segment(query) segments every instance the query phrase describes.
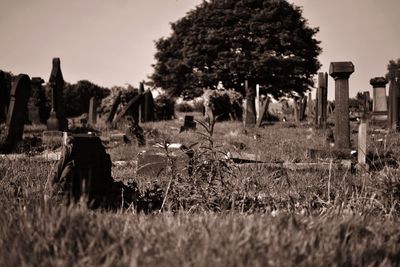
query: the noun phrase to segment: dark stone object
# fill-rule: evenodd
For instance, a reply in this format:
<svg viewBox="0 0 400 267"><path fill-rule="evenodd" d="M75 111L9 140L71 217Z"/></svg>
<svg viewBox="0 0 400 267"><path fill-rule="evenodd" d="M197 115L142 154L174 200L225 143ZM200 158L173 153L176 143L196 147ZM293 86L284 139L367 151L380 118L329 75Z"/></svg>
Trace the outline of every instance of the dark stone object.
<svg viewBox="0 0 400 267"><path fill-rule="evenodd" d="M26 120L27 113L26 111L31 89L31 85L29 76L25 74L19 74L15 80L11 92L11 96L8 113L7 120L8 130L8 134L6 140L6 145L8 149L13 150L19 141L20 142L22 140L24 128L24 124Z"/></svg>
<svg viewBox="0 0 400 267"><path fill-rule="evenodd" d="M93 208L104 207L108 208L113 207L121 207L121 203L128 205L134 202L137 198L137 193L134 189L127 186L121 182L117 182L113 180L111 173L112 162L110 156L106 152L101 142L100 138L89 134L76 134L67 138L67 140L62 149L62 154L51 180L51 186L53 194L67 197L68 200L77 201L82 198L86 199L89 207Z"/></svg>
<svg viewBox="0 0 400 267"><path fill-rule="evenodd" d="M180 127L180 132L191 130L196 130L196 122L194 121L194 117L189 115L185 115L184 120L184 125Z"/></svg>
<svg viewBox="0 0 400 267"><path fill-rule="evenodd" d="M153 149L143 151L138 154L137 167L136 174L141 176L145 176L156 177L162 174L166 175L168 164L168 158L164 151ZM192 159L194 154L193 150L189 149L183 145L179 145L178 147L171 148L173 147L168 148L170 152L170 156L173 160L177 172L180 173L192 174Z"/></svg>
<svg viewBox="0 0 400 267"><path fill-rule="evenodd" d="M60 60L59 58L53 58L53 64L51 74L49 79L49 83L52 89L52 109L54 111L59 122L59 129L57 130L63 131L67 130L68 126L67 120L65 116L65 111L63 97L64 83L63 76L61 71Z"/></svg>
<svg viewBox="0 0 400 267"><path fill-rule="evenodd" d="M349 108L349 86L348 79L354 71L354 65L350 62L332 62L330 65L330 71L329 69L330 76L335 79L335 149L350 149L350 131Z"/></svg>
<svg viewBox="0 0 400 267"><path fill-rule="evenodd" d="M388 82L386 78L384 77L377 77L370 79L370 84L374 87L372 88L381 87L385 87Z"/></svg>

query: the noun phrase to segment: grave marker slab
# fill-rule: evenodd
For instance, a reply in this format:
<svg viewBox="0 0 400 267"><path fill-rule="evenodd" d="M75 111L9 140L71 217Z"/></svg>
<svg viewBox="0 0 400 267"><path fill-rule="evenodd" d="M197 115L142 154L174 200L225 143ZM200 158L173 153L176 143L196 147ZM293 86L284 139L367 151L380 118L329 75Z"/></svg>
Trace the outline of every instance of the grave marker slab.
<svg viewBox="0 0 400 267"><path fill-rule="evenodd" d="M18 142L22 140L24 127L24 124L26 120L26 111L28 102L30 95L31 89L31 85L29 76L25 74L19 74L16 78L13 84L10 95L11 95L7 119L8 133L6 143L10 149L13 149Z"/></svg>
<svg viewBox="0 0 400 267"><path fill-rule="evenodd" d="M255 126L256 122L255 100L256 91L255 86L251 81L247 80L246 79L245 84L246 99L245 112L245 124L244 122L245 127L251 127Z"/></svg>
<svg viewBox="0 0 400 267"><path fill-rule="evenodd" d="M180 127L180 132L191 130L196 130L196 122L194 120L194 116L186 115L185 114L184 121L184 125Z"/></svg>

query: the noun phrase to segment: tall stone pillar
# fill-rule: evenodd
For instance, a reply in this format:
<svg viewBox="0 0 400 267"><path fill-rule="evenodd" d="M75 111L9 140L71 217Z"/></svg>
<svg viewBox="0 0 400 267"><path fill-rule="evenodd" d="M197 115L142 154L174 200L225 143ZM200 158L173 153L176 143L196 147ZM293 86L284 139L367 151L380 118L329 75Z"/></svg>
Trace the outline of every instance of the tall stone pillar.
<svg viewBox="0 0 400 267"><path fill-rule="evenodd" d="M89 124L94 125L92 126L96 125L97 121L97 112L98 102L96 97L94 96L93 95L90 99L89 105L88 120Z"/></svg>
<svg viewBox="0 0 400 267"><path fill-rule="evenodd" d="M327 73L320 72L318 75L318 87L317 91L318 97L318 107L317 105L318 113L318 126L324 128L322 129L326 129L327 115L327 93L328 77Z"/></svg>
<svg viewBox="0 0 400 267"><path fill-rule="evenodd" d="M400 93L399 91L400 89L397 82L395 78L390 79L389 90L389 95L388 122L388 128L394 130L398 130L400 125L399 124L399 109Z"/></svg>
<svg viewBox="0 0 400 267"><path fill-rule="evenodd" d="M376 120L384 120L388 119L388 110L386 92L386 88L387 80L383 77L377 77L370 80L370 83L373 87L373 119Z"/></svg>
<svg viewBox="0 0 400 267"><path fill-rule="evenodd" d="M246 80L245 82L246 102L246 106L245 113L246 111L245 118L245 127L254 127L256 123L255 104L255 96L256 92L255 88L255 84L251 83L250 81Z"/></svg>
<svg viewBox="0 0 400 267"><path fill-rule="evenodd" d="M331 77L333 77L335 81L335 148L340 149L350 149L350 132L349 109L349 79L350 75L354 72L354 66L352 62L332 62L330 65L329 73Z"/></svg>
<svg viewBox="0 0 400 267"><path fill-rule="evenodd" d="M51 74L49 79L49 83L52 89L52 109L50 113L50 117L48 123L48 130L55 130L56 126L59 128L56 130L64 131L68 129L68 123L65 114L64 101L63 97L64 83L63 76L61 71L60 60L59 58L53 58L53 64ZM55 121L58 120L58 122Z"/></svg>

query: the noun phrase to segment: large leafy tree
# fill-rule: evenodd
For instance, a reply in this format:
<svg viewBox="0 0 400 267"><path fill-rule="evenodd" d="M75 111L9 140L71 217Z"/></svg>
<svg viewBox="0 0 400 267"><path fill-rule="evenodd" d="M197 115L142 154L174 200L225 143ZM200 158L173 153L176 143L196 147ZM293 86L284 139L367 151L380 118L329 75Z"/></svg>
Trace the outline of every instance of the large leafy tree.
<svg viewBox="0 0 400 267"><path fill-rule="evenodd" d="M390 81L396 78L400 78L400 58L396 60L390 60L388 66L387 64L388 73L386 74L386 78Z"/></svg>
<svg viewBox="0 0 400 267"><path fill-rule="evenodd" d="M320 67L317 57L321 51L318 41L314 37L318 29L309 27L305 18L303 18L301 9L283 0L210 0L202 3L180 20L172 24L173 33L170 37L159 39L156 43L157 51L155 55L154 73L151 77L155 85L164 89L174 95L196 91L200 88L216 89L221 83L225 88L234 90L244 93L244 81L249 80L249 95L254 95L255 84L259 84L264 90L278 98L285 95L302 94L313 85L312 77Z"/></svg>

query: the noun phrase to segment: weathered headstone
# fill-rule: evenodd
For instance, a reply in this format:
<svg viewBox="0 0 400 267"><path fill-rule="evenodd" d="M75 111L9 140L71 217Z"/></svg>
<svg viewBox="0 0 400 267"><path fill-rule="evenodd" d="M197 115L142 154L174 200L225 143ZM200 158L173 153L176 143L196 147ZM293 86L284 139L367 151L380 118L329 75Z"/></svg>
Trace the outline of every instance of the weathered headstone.
<svg viewBox="0 0 400 267"><path fill-rule="evenodd" d="M12 150L16 146L18 142L22 140L24 128L24 123L26 120L26 112L28 101L30 96L31 88L30 79L28 75L24 74L19 74L16 78L13 84L11 91L11 97L7 117L8 133L6 141L7 147Z"/></svg>
<svg viewBox="0 0 400 267"><path fill-rule="evenodd" d="M162 174L165 175L167 172L168 167L173 167L167 165L171 163L169 162L165 152L160 150L151 149L143 151L138 154L137 167L136 174L140 176L145 176L156 177ZM178 173L185 173L191 176L192 172L192 165L193 151L180 144L170 144L168 148L169 152L169 156L173 159L172 164L173 162L175 169Z"/></svg>
<svg viewBox="0 0 400 267"><path fill-rule="evenodd" d="M60 60L59 58L53 58L53 64L51 74L49 80L50 85L52 90L52 111L49 120L51 120L50 126L56 126L55 117L58 121L58 130L64 131L68 128L68 124L67 120L65 116L65 112L63 96L64 83L63 76L61 71ZM49 130L55 130L53 129L48 129Z"/></svg>
<svg viewBox="0 0 400 267"><path fill-rule="evenodd" d="M143 99L144 103L142 106L143 121L146 122L154 121L155 114L154 113L154 107L155 107L154 103L154 99L152 94L150 90L146 90L144 93L144 95Z"/></svg>
<svg viewBox="0 0 400 267"><path fill-rule="evenodd" d="M109 125L111 125L114 119L114 117L118 109L118 107L121 101L121 91L120 91L114 101L109 114L107 118L106 123Z"/></svg>
<svg viewBox="0 0 400 267"><path fill-rule="evenodd" d="M372 119L378 121L387 120L388 118L388 110L386 92L386 88L387 80L383 77L377 77L370 80L370 83L373 87L373 108Z"/></svg>
<svg viewBox="0 0 400 267"><path fill-rule="evenodd" d="M89 105L88 120L89 124L94 125L96 125L97 121L97 113L98 101L96 97L94 96L93 95L90 99Z"/></svg>
<svg viewBox="0 0 400 267"><path fill-rule="evenodd" d="M45 115L46 103L45 94L42 85L45 81L39 77L33 77L31 80L31 96L28 103L29 119L30 122L34 124L38 124L42 123L45 119L44 117Z"/></svg>
<svg viewBox="0 0 400 267"><path fill-rule="evenodd" d="M318 118L318 127L323 127L321 128L326 129L327 115L327 93L328 77L327 73L320 72L318 75L318 90L317 88L318 100L317 110Z"/></svg>
<svg viewBox="0 0 400 267"><path fill-rule="evenodd" d="M389 88L389 101L388 122L388 128L394 130L398 130L400 125L399 124L399 108L400 94L398 84L395 79L396 78L392 78L390 81Z"/></svg>
<svg viewBox="0 0 400 267"><path fill-rule="evenodd" d="M312 93L310 92L308 93L308 97L307 114L310 119L314 113L313 110L312 95Z"/></svg>
<svg viewBox="0 0 400 267"><path fill-rule="evenodd" d="M138 121L139 123L143 121L145 120L143 120L144 108L145 108L143 104L139 104L138 111L137 110L138 117ZM144 93L144 82L141 82L139 86L139 90L138 91L139 95Z"/></svg>
<svg viewBox="0 0 400 267"><path fill-rule="evenodd" d="M194 121L194 117L190 115L185 115L184 120L184 125L180 127L180 132L191 130L196 130L196 122Z"/></svg>
<svg viewBox="0 0 400 267"><path fill-rule="evenodd" d="M0 123L6 121L7 117L8 106L10 101L11 80L10 79L9 74L6 73L0 70Z"/></svg>
<svg viewBox="0 0 400 267"><path fill-rule="evenodd" d="M365 118L364 115L361 119L358 131L358 164L363 165L367 164L366 163L367 147L367 123Z"/></svg>
<svg viewBox="0 0 400 267"><path fill-rule="evenodd" d="M263 119L265 115L268 111L269 103L270 105L271 98L267 96L263 101L259 101L262 102L261 105L260 110L260 114L257 120L257 126L260 127L262 123Z"/></svg>
<svg viewBox="0 0 400 267"><path fill-rule="evenodd" d="M350 132L349 109L349 79L350 75L354 72L354 66L352 62L332 62L330 65L329 73L331 77L333 77L335 81L335 149L350 149Z"/></svg>
<svg viewBox="0 0 400 267"><path fill-rule="evenodd" d="M245 113L245 124L244 122L245 127L251 127L255 126L256 122L255 100L255 96L256 92L255 88L255 84L248 80L246 80L245 83L246 102Z"/></svg>

